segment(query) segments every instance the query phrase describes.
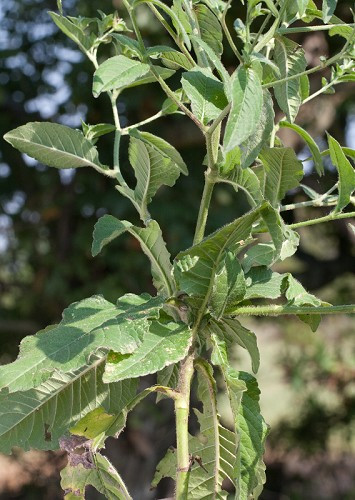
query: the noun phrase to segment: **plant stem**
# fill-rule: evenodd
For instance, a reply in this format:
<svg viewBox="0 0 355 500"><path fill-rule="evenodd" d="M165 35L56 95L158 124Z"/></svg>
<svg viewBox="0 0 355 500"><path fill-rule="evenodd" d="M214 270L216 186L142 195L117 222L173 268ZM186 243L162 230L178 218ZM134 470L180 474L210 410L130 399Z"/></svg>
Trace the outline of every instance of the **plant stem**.
<svg viewBox="0 0 355 500"><path fill-rule="evenodd" d="M307 97L302 103L302 105L308 102L313 99L319 95L324 93L328 88L330 88L338 83L336 79L335 79L324 86L317 91Z"/></svg>
<svg viewBox="0 0 355 500"><path fill-rule="evenodd" d="M297 223L291 224L287 227L289 227L293 229L317 224L321 223L335 220L340 219L355 217L355 212L349 212L345 213L332 213L326 216L314 219L303 221Z"/></svg>
<svg viewBox="0 0 355 500"><path fill-rule="evenodd" d="M267 316L290 315L294 315L305 314L309 315L318 314L355 314L355 307L354 303L349 305L327 306L300 306L276 305L254 306L245 306L237 307L233 312L229 312L229 315L240 315Z"/></svg>
<svg viewBox="0 0 355 500"><path fill-rule="evenodd" d="M323 31L328 30L339 27L344 27L344 24L335 24L331 25L324 25L310 26L306 26L290 28L279 28L276 33L283 34L299 33L308 32ZM350 23L345 26L354 27L355 25L354 23Z"/></svg>
<svg viewBox="0 0 355 500"><path fill-rule="evenodd" d="M200 29L196 15L193 9L191 0L182 0L185 10L192 28L193 35L199 38L201 37ZM198 45L192 40L192 44L197 57L198 63L202 67L209 67L209 62L207 57L203 48Z"/></svg>
<svg viewBox="0 0 355 500"><path fill-rule="evenodd" d="M201 200L194 238L193 244L197 244L203 239L205 231L209 209L211 199L214 186L217 181L218 173L216 167L220 133L220 126L217 126L213 133L205 133L208 163L208 167L205 173L205 179L204 188Z"/></svg>
<svg viewBox="0 0 355 500"><path fill-rule="evenodd" d="M137 128L147 124L156 120L165 115L163 113L161 110L154 115L146 119L134 124L124 128L123 130L122 128L122 135L126 135L129 134L129 131Z"/></svg>
<svg viewBox="0 0 355 500"><path fill-rule="evenodd" d="M320 196L320 198L312 200L305 201L303 202L284 205L280 207L280 211L287 211L310 206L315 207L320 207L333 206L337 204L337 199L329 201L324 201Z"/></svg>
<svg viewBox="0 0 355 500"><path fill-rule="evenodd" d="M238 59L240 63L243 63L243 58L239 51L238 50L233 40L229 30L226 23L226 18L227 12L231 4L232 0L228 0L227 4L223 13L220 20L222 28L230 46L232 50Z"/></svg>
<svg viewBox="0 0 355 500"><path fill-rule="evenodd" d="M212 135L215 130L217 127L223 120L228 114L231 108L231 101L221 112L219 116L214 120L208 129L206 133L207 134Z"/></svg>
<svg viewBox="0 0 355 500"><path fill-rule="evenodd" d="M190 398L190 392L191 382L194 370L194 354L192 351L181 363L179 376L178 395L175 400L176 426L177 452L176 490L176 500L187 500L190 469L189 440L188 425Z"/></svg>

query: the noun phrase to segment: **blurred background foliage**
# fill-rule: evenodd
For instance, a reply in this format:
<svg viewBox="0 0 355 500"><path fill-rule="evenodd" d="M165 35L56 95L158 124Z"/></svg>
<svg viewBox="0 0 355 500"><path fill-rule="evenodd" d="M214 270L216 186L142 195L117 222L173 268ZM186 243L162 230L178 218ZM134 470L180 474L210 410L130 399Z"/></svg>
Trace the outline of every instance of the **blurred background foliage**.
<svg viewBox="0 0 355 500"><path fill-rule="evenodd" d="M59 320L63 309L72 302L97 293L112 301L125 292L153 292L146 259L135 240L128 236L116 240L95 259L90 256L91 234L97 218L106 213L138 222L128 202L117 194L111 181L100 176L93 170L59 171L40 165L21 155L0 138L0 363L8 363L16 357L20 340L25 336ZM262 499L335 499L355 498L354 465L354 346L351 342L351 317L325 318L316 334L296 320L249 320L258 336L263 365L258 378L261 386L263 411L272 428L267 451L268 479ZM111 121L109 102L105 97L93 98L91 91L92 67L72 42L59 32L46 12L56 9L56 0L9 0L0 3L0 135L29 121L48 120L79 128L82 119L91 124ZM204 145L198 130L184 117L178 115L161 119L145 128L169 141L179 149L190 169L190 176L181 178L173 189L162 188L152 205L152 215L160 221L171 255L191 244L202 189ZM344 219L331 224L302 228L300 252L283 264L297 276L308 289L334 304L354 302L354 235ZM171 405L164 400L156 407L153 399L149 400L133 413L124 438L110 444L107 453L118 466L136 499L162 498L171 494L171 484L162 482L158 492L150 492L149 483L155 466L168 446L174 443L174 418ZM16 449L12 458L0 456L0 498L61 498L58 470L65 464L61 454L33 452L25 454ZM355 148L355 115L354 84L341 84L334 95L321 96L303 106L297 119L325 150L324 134L325 128L344 145ZM158 86L152 84L127 91L120 97L119 105L123 126L142 120L158 111L165 98ZM237 217L247 209L244 196L224 186L217 186L212 204L208 232ZM295 35L293 39L304 46L310 67L319 64L319 55L332 55L341 47L342 39L317 33ZM109 14L114 8L123 13L121 0L63 0L67 15L95 16L97 7ZM141 7L139 20L147 45L171 43L148 9ZM305 184L322 193L334 184L336 177L333 167L327 162L327 176L318 179L310 163L306 162ZM309 154L294 132L284 129L280 135L285 144L294 147L302 159ZM108 135L98 141L101 162L111 164L113 137ZM341 0L335 13L345 21L351 21L351 1ZM310 217L310 212L305 209L284 215L288 223ZM243 18L243 5L235 0L228 19ZM311 92L321 87L321 76L327 76L327 68L322 75L311 75ZM224 61L231 72L235 66L233 55L226 47ZM249 368L240 352L235 352L237 368ZM300 191L288 194L288 203L305 199ZM126 154L122 159L124 176L132 178ZM112 54L112 46L103 46L99 55L103 58ZM230 417L224 410L224 396L221 392L222 415L227 423ZM313 209L313 215L324 215L327 209ZM176 89L179 84L179 74L170 81ZM92 491L90 498L98 498Z"/></svg>

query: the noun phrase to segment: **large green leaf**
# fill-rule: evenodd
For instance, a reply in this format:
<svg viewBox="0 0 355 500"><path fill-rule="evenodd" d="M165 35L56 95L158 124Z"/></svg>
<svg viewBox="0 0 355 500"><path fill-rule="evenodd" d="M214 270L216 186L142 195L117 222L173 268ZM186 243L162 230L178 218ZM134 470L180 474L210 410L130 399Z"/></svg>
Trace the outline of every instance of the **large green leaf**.
<svg viewBox="0 0 355 500"><path fill-rule="evenodd" d="M330 155L332 162L337 168L339 177L338 184L338 201L333 213L339 212L349 204L351 196L355 189L355 171L348 159L346 157L339 143L332 137L328 133L328 140L330 152Z"/></svg>
<svg viewBox="0 0 355 500"><path fill-rule="evenodd" d="M279 126L289 128L293 130L299 134L306 143L310 150L313 158L316 170L319 175L324 175L324 170L322 158L320 151L317 145L314 140L307 131L306 131L296 124L292 124L286 121L279 122Z"/></svg>
<svg viewBox="0 0 355 500"><path fill-rule="evenodd" d="M254 267L245 275L246 287L245 300L248 300L256 298L266 298L275 299L280 297L282 293L283 284L285 277L285 275L274 272L270 269L264 266L257 266L259 267Z"/></svg>
<svg viewBox="0 0 355 500"><path fill-rule="evenodd" d="M149 65L122 55L118 55L110 58L103 62L94 73L93 84L93 94L96 98L103 92L114 90L119 90L156 81L155 76L151 73ZM155 69L163 79L169 78L175 71L155 65Z"/></svg>
<svg viewBox="0 0 355 500"><path fill-rule="evenodd" d="M274 108L272 98L270 93L267 89L263 91L263 103L258 125L254 132L246 140L240 144L241 158L241 164L242 168L249 167L255 160L262 149L270 139L274 124Z"/></svg>
<svg viewBox="0 0 355 500"><path fill-rule="evenodd" d="M223 34L221 25L214 13L205 5L201 4L197 4L194 10L196 15L201 39L217 54L221 56L223 49Z"/></svg>
<svg viewBox="0 0 355 500"><path fill-rule="evenodd" d="M147 133L134 133L134 137L130 137L129 154L130 162L134 170L137 181L135 189L116 187L120 192L132 200L139 210L141 217L144 221L150 218L147 207L159 188L163 185L173 186L183 169L184 172L186 167L180 156L175 149L163 140Z"/></svg>
<svg viewBox="0 0 355 500"><path fill-rule="evenodd" d="M186 356L191 342L191 332L186 324L171 322L166 324L162 324L157 321L153 321L144 336L141 346L131 355L124 355L113 353L110 354L107 361L103 378L106 383L138 377L156 372L171 364L178 362Z"/></svg>
<svg viewBox="0 0 355 500"><path fill-rule="evenodd" d="M174 287L174 283L171 270L170 254L167 250L159 225L155 220L151 220L145 228L137 227L127 221L121 221L114 217L109 215L103 215L95 225L93 236L92 255L96 256L102 249L106 245L114 239L127 231L139 241L144 252L151 261L153 281L158 291L162 292L167 296L173 295Z"/></svg>
<svg viewBox="0 0 355 500"><path fill-rule="evenodd" d="M232 104L230 113L227 121L224 138L224 147L227 152L243 143L247 139L254 133L258 126L262 108L263 97L261 81L257 72L252 68L246 68L242 65L234 74L232 82Z"/></svg>
<svg viewBox="0 0 355 500"><path fill-rule="evenodd" d="M83 167L90 166L101 172L105 173L106 167L100 163L96 147L79 131L63 125L46 122L30 122L11 131L5 134L4 139L17 149L40 162L60 169Z"/></svg>
<svg viewBox="0 0 355 500"><path fill-rule="evenodd" d="M200 500L227 499L227 491L222 489L222 482L227 479L234 484L234 467L236 452L236 439L234 433L226 429L220 424L217 410L216 391L216 385L213 375L212 367L205 361L199 360L196 367L198 371L198 397L203 405L203 411L194 410L200 426L200 437L189 436L189 451L196 460L191 466L187 498L193 500ZM175 479L176 463L176 454L175 450L170 449L158 465L152 484L154 488L164 476Z"/></svg>
<svg viewBox="0 0 355 500"><path fill-rule="evenodd" d="M296 43L285 37L277 36L275 39L274 60L280 71L280 75L281 79L287 78L302 72L305 70L307 63L305 58L303 49ZM302 101L300 83L300 78L293 79L276 85L274 87L275 96L280 107L285 114L289 122L293 122L297 114Z"/></svg>
<svg viewBox="0 0 355 500"><path fill-rule="evenodd" d="M48 380L35 388L8 394L4 391L0 391L0 451L4 453L11 453L12 446L17 446L27 450L32 448L41 449L58 449L58 440L63 435L76 423L89 412L100 406L113 413L119 413L135 395L137 384L136 380L128 380L111 384L104 384L102 380L105 361L105 351L99 351L91 357L89 363L79 369L63 373L55 371Z"/></svg>
<svg viewBox="0 0 355 500"><path fill-rule="evenodd" d="M244 244L246 239L250 236L253 222L259 217L259 208L252 211L221 228L207 237L200 243L178 254L175 260L174 267L174 272L179 289L187 293L191 304L198 308L202 308L206 307L210 298L213 288L216 273L220 268L222 262L227 251L231 251L236 255Z"/></svg>
<svg viewBox="0 0 355 500"><path fill-rule="evenodd" d="M92 486L108 500L132 500L121 478L108 459L99 453L95 453L91 454L90 450L80 455L79 453L71 453L68 465L61 471L61 487L66 493L64 498L69 500L78 499L80 500L85 498L85 491L87 486Z"/></svg>
<svg viewBox="0 0 355 500"><path fill-rule="evenodd" d="M213 347L212 362L220 367L226 384L234 419L234 423L238 446L234 472L236 491L235 498L241 500L258 499L266 479L265 474L265 466L263 462L264 446L268 428L260 412L259 399L260 393L256 379L252 376L244 372L237 372L230 365L228 360L226 344L219 332L211 324L210 331L210 337Z"/></svg>
<svg viewBox="0 0 355 500"><path fill-rule="evenodd" d="M211 121L218 117L222 110L227 106L228 102L224 93L223 83L215 77L210 69L197 67L194 69L184 73L181 80L183 89L190 100L193 113L202 123L206 125Z"/></svg>
<svg viewBox="0 0 355 500"><path fill-rule="evenodd" d="M279 202L283 199L287 191L298 186L303 176L303 169L302 162L298 160L293 148L266 148L258 155L261 161L265 172L264 194L266 199L268 199L273 206L277 206Z"/></svg>
<svg viewBox="0 0 355 500"><path fill-rule="evenodd" d="M5 388L10 392L28 390L48 380L55 370L63 374L83 367L90 367L90 361L95 352L103 349L107 351L111 349L123 353L130 353L137 349L141 343L144 333L149 329L150 317L156 317L164 299L159 297L151 298L148 294L140 297L128 293L120 299L116 306L100 296L96 296L74 303L63 312L63 320L57 325L32 336L26 337L21 343L19 356L14 362L0 367L0 389Z"/></svg>

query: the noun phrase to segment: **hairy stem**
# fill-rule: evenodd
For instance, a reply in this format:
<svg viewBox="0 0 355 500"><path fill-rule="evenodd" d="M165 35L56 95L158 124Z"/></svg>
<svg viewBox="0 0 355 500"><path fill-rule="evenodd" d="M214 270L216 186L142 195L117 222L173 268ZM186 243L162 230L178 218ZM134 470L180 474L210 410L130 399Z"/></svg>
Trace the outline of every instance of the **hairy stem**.
<svg viewBox="0 0 355 500"><path fill-rule="evenodd" d="M190 471L190 465L188 424L190 400L190 392L191 382L194 370L194 353L192 352L181 363L179 376L178 395L175 399L176 427L177 451L176 491L176 500L188 500L188 487Z"/></svg>
<svg viewBox="0 0 355 500"><path fill-rule="evenodd" d="M305 26L290 28L279 28L276 33L282 34L301 33L305 32L324 31L339 27L344 27L344 24L331 24L329 25ZM350 23L346 25L350 27L355 27L355 23Z"/></svg>
<svg viewBox="0 0 355 500"><path fill-rule="evenodd" d="M300 306L276 305L254 306L244 306L238 307L232 312L228 314L233 315L238 315L268 316L291 315L299 315L305 314L309 315L318 314L355 314L355 307L354 303L349 305L327 306Z"/></svg>
<svg viewBox="0 0 355 500"><path fill-rule="evenodd" d="M291 224L287 227L289 227L293 229L317 224L321 223L335 220L339 219L350 218L355 217L355 212L348 212L346 213L332 213L326 216L314 219L303 221L297 223Z"/></svg>
<svg viewBox="0 0 355 500"><path fill-rule="evenodd" d="M227 4L223 13L220 20L223 31L225 35L232 50L238 59L240 63L243 63L243 58L239 51L238 50L233 40L227 25L226 22L226 18L227 12L231 4L232 0L228 0Z"/></svg>

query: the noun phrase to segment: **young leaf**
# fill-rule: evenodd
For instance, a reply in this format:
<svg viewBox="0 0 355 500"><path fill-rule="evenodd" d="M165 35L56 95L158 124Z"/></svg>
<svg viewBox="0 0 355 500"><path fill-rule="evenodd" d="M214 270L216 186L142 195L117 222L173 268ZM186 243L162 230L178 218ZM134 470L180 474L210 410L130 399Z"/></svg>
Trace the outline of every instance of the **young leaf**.
<svg viewBox="0 0 355 500"><path fill-rule="evenodd" d="M153 281L158 291L160 291L166 296L172 296L175 287L171 271L170 253L167 250L159 225L155 220L151 220L145 228L141 228L133 225L127 221L121 221L114 217L109 215L103 215L95 225L93 236L92 255L96 256L102 249L106 245L114 239L127 231L139 241L144 252L151 261Z"/></svg>
<svg viewBox="0 0 355 500"><path fill-rule="evenodd" d="M238 446L236 460L234 468L234 475L236 490L235 498L242 500L247 500L251 498L258 498L265 480L265 466L262 459L264 452L265 439L268 433L268 427L260 413L259 398L260 393L256 379L252 376L244 372L237 372L230 365L228 360L226 344L215 325L210 325L209 334L213 347L212 360L214 364L220 366L227 388L234 420L235 432Z"/></svg>
<svg viewBox="0 0 355 500"><path fill-rule="evenodd" d="M282 293L282 287L285 275L279 274L264 266L253 267L245 276L246 282L246 291L244 299L248 300L256 298L266 298L275 299L280 297Z"/></svg>
<svg viewBox="0 0 355 500"><path fill-rule="evenodd" d="M110 349L123 353L130 353L137 349L150 324L149 317L156 317L162 305L163 299L159 297L153 298L146 294L141 298L129 295L121 298L117 306L107 301L102 296L96 296L74 303L64 311L62 321L51 329L47 329L35 335L26 337L21 343L19 357L13 362L0 367L0 389L5 388L10 392L28 390L39 385L44 382L56 371L63 373L71 372L83 367L91 368L90 360L95 352ZM127 307L126 298L139 303ZM121 311L124 305L128 310Z"/></svg>
<svg viewBox="0 0 355 500"><path fill-rule="evenodd" d="M342 149L337 141L333 137L328 134L328 142L330 151L330 155L332 162L337 168L339 177L338 186L338 202L333 212L336 213L340 212L349 204L351 196L355 189L355 171L348 159L346 157Z"/></svg>
<svg viewBox="0 0 355 500"><path fill-rule="evenodd" d="M276 36L275 41L274 60L280 71L281 79L295 75L304 71L306 67L307 63L305 58L303 49L296 43L285 37ZM296 78L276 85L274 87L275 96L280 107L285 114L289 122L293 122L297 114L302 101L300 86L300 78Z"/></svg>
<svg viewBox="0 0 355 500"><path fill-rule="evenodd" d="M157 321L153 321L150 326L149 329L145 334L141 346L131 355L125 356L120 354L112 353L108 356L103 381L107 383L138 377L157 372L167 366L183 359L186 355L191 343L191 332L185 323L172 323L162 324Z"/></svg>
<svg viewBox="0 0 355 500"><path fill-rule="evenodd" d="M303 169L302 162L298 160L293 148L266 148L258 155L263 165L266 174L265 181L264 195L266 199L268 199L273 206L277 206L279 202L283 199L287 191L298 186L303 176Z"/></svg>
<svg viewBox="0 0 355 500"><path fill-rule="evenodd" d="M288 300L290 305L299 306L305 305L320 306L322 302L318 298L306 291L302 285L289 273L287 277L288 287L285 294Z"/></svg>
<svg viewBox="0 0 355 500"><path fill-rule="evenodd" d="M309 135L307 131L303 129L299 126L295 124L292 124L286 121L280 121L279 124L280 127L286 127L291 129L295 131L305 141L309 148L313 157L314 163L316 170L319 175L324 175L324 170L323 163L321 154L319 149L313 138Z"/></svg>
<svg viewBox="0 0 355 500"><path fill-rule="evenodd" d="M61 472L61 486L66 493L65 498L71 498L85 499L85 490L87 486L91 485L108 500L132 500L121 478L108 459L99 453L92 453L89 451L82 454L82 455L74 453L72 454L68 464Z"/></svg>
<svg viewBox="0 0 355 500"><path fill-rule="evenodd" d="M87 53L91 48L95 40L95 35L87 35L78 25L74 24L71 20L67 18L62 15L59 15L54 12L48 12L54 22L61 31L78 45L82 52Z"/></svg>
<svg viewBox="0 0 355 500"><path fill-rule="evenodd" d="M181 82L184 90L191 102L191 107L194 114L202 123L206 125L211 121L218 117L221 112L228 104L223 88L223 84L215 77L210 69L197 67L191 71L183 73Z"/></svg>
<svg viewBox="0 0 355 500"><path fill-rule="evenodd" d="M108 168L100 163L96 147L79 131L63 125L46 122L30 122L11 131L5 134L4 139L21 152L24 153L42 163L60 169L84 167L90 166L101 172Z"/></svg>
<svg viewBox="0 0 355 500"><path fill-rule="evenodd" d="M199 436L189 436L189 451L195 460L191 465L187 498L193 500L220 498L226 498L227 492L222 489L223 479L229 479L234 485L234 464L236 452L236 439L234 433L224 428L220 423L217 409L216 392L216 385L213 375L212 367L204 360L199 360L196 366L198 373L198 397L203 405L203 411L194 410L200 426ZM170 477L175 479L176 469L176 451L169 449L166 455L159 463L151 487L156 487L163 477Z"/></svg>
<svg viewBox="0 0 355 500"><path fill-rule="evenodd" d="M85 415L97 406L101 406L109 413L119 413L135 395L137 387L137 380L131 380L110 384L104 384L101 379L104 371L105 357L103 352L98 352L90 358L88 365L66 373L55 372L48 380L35 388L8 394L4 391L0 391L0 451L4 453L10 453L13 446L20 447L26 451L34 448L48 450L58 449L58 440L64 434Z"/></svg>
<svg viewBox="0 0 355 500"><path fill-rule="evenodd" d="M221 25L218 19L209 8L205 5L201 4L197 4L194 10L196 15L197 21L199 27L200 35L201 39L220 57L223 51L223 34Z"/></svg>
<svg viewBox="0 0 355 500"><path fill-rule="evenodd" d="M110 133L116 130L116 128L113 124L109 124L103 123L93 125L89 125L85 124L82 120L82 126L86 139L93 142L94 144L95 139L96 139L102 136Z"/></svg>
<svg viewBox="0 0 355 500"><path fill-rule="evenodd" d="M270 93L267 89L263 91L263 101L262 108L257 128L245 141L240 144L241 158L241 167L244 168L249 167L255 160L262 149L270 138L274 124L274 110L272 98Z"/></svg>
<svg viewBox="0 0 355 500"><path fill-rule="evenodd" d="M184 54L173 48L168 46L154 46L147 49L147 54L153 59L159 58L165 66L171 69L177 70L182 68L186 70L192 69L193 65L189 59Z"/></svg>
<svg viewBox="0 0 355 500"><path fill-rule="evenodd" d="M224 138L224 147L225 151L229 151L241 144L253 134L257 127L261 115L263 96L260 78L256 71L252 68L246 68L242 65L235 73L232 80L232 104L230 113L227 121Z"/></svg>
<svg viewBox="0 0 355 500"><path fill-rule="evenodd" d="M221 175L217 178L217 182L224 182L230 184L234 187L237 192L239 188L245 192L248 198L249 203L253 207L263 201L263 194L260 187L260 183L258 178L251 168L247 168L243 169L239 166L234 165L234 167L228 175Z"/></svg>
<svg viewBox="0 0 355 500"><path fill-rule="evenodd" d="M175 260L174 267L174 272L176 280L178 284L178 288L189 295L189 302L198 308L203 307L208 304L213 287L215 275L220 267L220 263L224 260L225 252L230 251L237 255L245 240L250 236L253 222L259 217L259 208L252 211L221 228L207 237L198 244L178 254Z"/></svg>
<svg viewBox="0 0 355 500"><path fill-rule="evenodd" d="M230 302L237 303L241 301L245 295L246 285L243 271L237 259L232 252L227 252L220 266L215 275L213 288L209 303L209 309L211 313L216 319L220 319L222 317L227 306Z"/></svg>
<svg viewBox="0 0 355 500"><path fill-rule="evenodd" d="M102 92L106 92L112 90L123 90L123 89L157 81L155 77L151 72L149 65L136 60L130 59L123 55L119 55L110 58L103 62L94 73L93 84L93 93L94 97L98 97ZM174 74L174 71L166 68L155 66L156 70L163 79L167 79Z"/></svg>
<svg viewBox="0 0 355 500"><path fill-rule="evenodd" d="M337 4L337 0L323 0L322 3L322 16L324 23L328 23L330 20L335 10Z"/></svg>

